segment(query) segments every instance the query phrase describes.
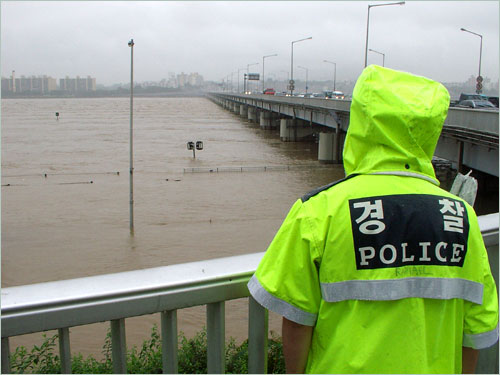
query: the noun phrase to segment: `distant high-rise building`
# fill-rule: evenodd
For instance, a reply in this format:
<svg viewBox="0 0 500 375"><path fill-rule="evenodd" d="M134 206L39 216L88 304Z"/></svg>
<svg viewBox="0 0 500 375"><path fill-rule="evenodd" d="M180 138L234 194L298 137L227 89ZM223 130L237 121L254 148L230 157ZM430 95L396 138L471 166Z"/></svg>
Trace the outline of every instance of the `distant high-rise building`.
<svg viewBox="0 0 500 375"><path fill-rule="evenodd" d="M57 84L56 79L45 75L37 77L34 76L28 77L22 75L19 79L15 77L15 71L13 71L10 79L2 78L2 90L9 92L16 93L42 93L40 94L48 93L57 89Z"/></svg>
<svg viewBox="0 0 500 375"><path fill-rule="evenodd" d="M186 84L188 80L188 76L183 72L181 74L177 75L177 79L178 87L185 87Z"/></svg>
<svg viewBox="0 0 500 375"><path fill-rule="evenodd" d="M203 77L196 72L195 73L191 73L189 76L189 84L194 87L198 87L202 85L203 83Z"/></svg>
<svg viewBox="0 0 500 375"><path fill-rule="evenodd" d="M16 93L14 92L16 92L15 77L15 72L13 69L12 74L12 82L11 86L12 92Z"/></svg>
<svg viewBox="0 0 500 375"><path fill-rule="evenodd" d="M59 86L60 90L65 91L71 93L81 92L96 91L96 79L89 76L86 78L81 78L78 76L75 78L69 78L67 75L65 78L61 78L59 82Z"/></svg>
<svg viewBox="0 0 500 375"><path fill-rule="evenodd" d="M87 76L87 90L90 91L96 91L96 79L89 76Z"/></svg>
<svg viewBox="0 0 500 375"><path fill-rule="evenodd" d="M86 78L81 78L78 76L75 78L71 78L67 77L59 79L59 88L56 79L46 75L36 77L36 76L27 77L22 74L20 78L16 78L15 71L12 71L12 76L9 78L2 78L1 88L3 92L20 93L28 93L45 94L59 89L66 92L72 93L79 92L96 91L96 79L89 76Z"/></svg>

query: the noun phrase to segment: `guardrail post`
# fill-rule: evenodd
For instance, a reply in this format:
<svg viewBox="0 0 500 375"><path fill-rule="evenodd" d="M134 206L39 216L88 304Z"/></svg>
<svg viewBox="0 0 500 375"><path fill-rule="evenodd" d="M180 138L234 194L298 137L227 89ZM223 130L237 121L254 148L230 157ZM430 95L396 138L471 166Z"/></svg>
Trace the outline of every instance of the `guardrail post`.
<svg viewBox="0 0 500 375"><path fill-rule="evenodd" d="M263 307L251 296L249 298L249 318L248 335L249 339L248 346L248 374L262 374L267 373L267 361L268 357L267 353L268 343L268 310Z"/></svg>
<svg viewBox="0 0 500 375"><path fill-rule="evenodd" d="M161 312L161 329L162 351L162 356L163 372L167 374L178 374L178 359L177 355L178 351L177 319L177 310L172 310L170 311Z"/></svg>
<svg viewBox="0 0 500 375"><path fill-rule="evenodd" d="M61 374L72 374L71 360L70 343L69 332L69 328L65 327L67 328L62 328L58 329L59 343L59 347L61 366Z"/></svg>
<svg viewBox="0 0 500 375"><path fill-rule="evenodd" d="M4 374L11 373L10 364L10 350L9 339L10 338L6 337L5 338L1 338L1 370L2 374Z"/></svg>
<svg viewBox="0 0 500 375"><path fill-rule="evenodd" d="M113 371L117 374L123 374L127 373L126 360L126 351L125 328L125 320L123 319L111 320L112 350Z"/></svg>
<svg viewBox="0 0 500 375"><path fill-rule="evenodd" d="M222 302L212 303L207 305L207 351L208 361L207 365L209 374L223 374L225 371L225 304L223 300Z"/></svg>

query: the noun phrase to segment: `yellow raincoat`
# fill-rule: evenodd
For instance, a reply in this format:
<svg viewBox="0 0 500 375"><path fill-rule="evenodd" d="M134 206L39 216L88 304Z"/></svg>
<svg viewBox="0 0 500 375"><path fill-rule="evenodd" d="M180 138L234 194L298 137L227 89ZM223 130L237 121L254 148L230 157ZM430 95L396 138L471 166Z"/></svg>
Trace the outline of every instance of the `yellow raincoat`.
<svg viewBox="0 0 500 375"><path fill-rule="evenodd" d="M493 345L498 339L498 299L474 209L461 199L439 188L431 161L449 106L449 94L441 84L425 78L376 66L369 66L363 71L354 89L348 130L343 153L346 178L311 192L295 203L269 247L248 286L252 296L265 307L299 324L315 326L306 368L306 373L460 373L462 345L478 349Z"/></svg>

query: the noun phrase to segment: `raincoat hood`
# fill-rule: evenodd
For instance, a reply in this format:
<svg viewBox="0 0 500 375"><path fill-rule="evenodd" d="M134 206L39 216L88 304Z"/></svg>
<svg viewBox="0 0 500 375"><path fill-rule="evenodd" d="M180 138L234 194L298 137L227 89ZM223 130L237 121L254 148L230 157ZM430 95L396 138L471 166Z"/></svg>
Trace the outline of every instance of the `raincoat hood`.
<svg viewBox="0 0 500 375"><path fill-rule="evenodd" d="M346 176L357 174L390 173L411 175L416 174L439 185L431 160L448 111L450 100L449 94L445 87L439 83L426 78L373 65L370 65L362 72L354 88L350 112L350 121L343 152L344 167Z"/></svg>

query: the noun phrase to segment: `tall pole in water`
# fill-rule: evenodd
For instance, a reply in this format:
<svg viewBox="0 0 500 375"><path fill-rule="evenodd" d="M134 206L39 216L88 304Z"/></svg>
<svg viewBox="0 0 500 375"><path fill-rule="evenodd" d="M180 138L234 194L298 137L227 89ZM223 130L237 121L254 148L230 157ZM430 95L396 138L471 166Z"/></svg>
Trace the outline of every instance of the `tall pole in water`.
<svg viewBox="0 0 500 375"><path fill-rule="evenodd" d="M134 202L133 197L133 52L134 42L132 38L128 43L128 46L131 47L131 77L130 100L130 203L130 232L132 236L134 233L134 227L133 206Z"/></svg>

